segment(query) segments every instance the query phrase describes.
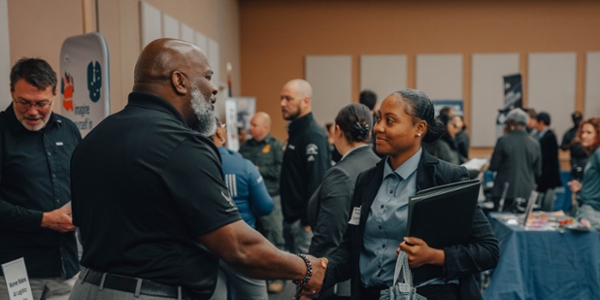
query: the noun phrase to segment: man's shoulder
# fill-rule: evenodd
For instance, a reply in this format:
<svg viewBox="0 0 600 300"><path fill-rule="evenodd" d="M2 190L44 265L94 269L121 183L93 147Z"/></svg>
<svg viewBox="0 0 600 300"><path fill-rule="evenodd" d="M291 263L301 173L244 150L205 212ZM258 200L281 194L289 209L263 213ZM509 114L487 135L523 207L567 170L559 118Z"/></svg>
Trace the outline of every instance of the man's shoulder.
<svg viewBox="0 0 600 300"><path fill-rule="evenodd" d="M544 144L544 147L554 147L554 144L557 144L557 139L555 134L552 130L548 130L540 140L540 142Z"/></svg>
<svg viewBox="0 0 600 300"><path fill-rule="evenodd" d="M54 122L55 122L61 125L57 127L59 128L66 129L71 135L76 137L77 139L81 140L81 134L77 125L70 119L59 114L55 113L53 113Z"/></svg>
<svg viewBox="0 0 600 300"><path fill-rule="evenodd" d="M74 127L77 128L76 124L70 119L57 113L53 113L53 114L57 121L61 122L62 124L70 127Z"/></svg>
<svg viewBox="0 0 600 300"><path fill-rule="evenodd" d="M284 144L280 140L269 134L266 138L266 142L272 145L277 146L283 147Z"/></svg>
<svg viewBox="0 0 600 300"><path fill-rule="evenodd" d="M325 129L318 124L315 120L311 120L311 121L304 131L303 133L303 137L307 140L312 141L323 141L327 144L327 135Z"/></svg>
<svg viewBox="0 0 600 300"><path fill-rule="evenodd" d="M182 144L187 144L202 151L210 154L215 156L219 156L221 155L218 149L211 140L205 137L198 133L194 132L184 132L188 134L184 134L183 137ZM240 154L235 152L231 152L233 156L238 156L241 158ZM231 151L228 148L227 151Z"/></svg>
<svg viewBox="0 0 600 300"><path fill-rule="evenodd" d="M592 152L589 157L592 159L596 160L596 162L600 162L600 148L598 148Z"/></svg>

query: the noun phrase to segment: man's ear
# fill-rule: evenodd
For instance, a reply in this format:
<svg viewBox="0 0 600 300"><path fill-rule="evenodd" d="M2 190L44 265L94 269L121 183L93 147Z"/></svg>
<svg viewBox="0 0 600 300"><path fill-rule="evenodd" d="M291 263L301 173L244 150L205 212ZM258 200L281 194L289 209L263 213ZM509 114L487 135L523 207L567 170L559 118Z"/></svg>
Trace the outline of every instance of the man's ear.
<svg viewBox="0 0 600 300"><path fill-rule="evenodd" d="M302 112L309 110L311 102L311 98L310 97L306 97L302 99Z"/></svg>
<svg viewBox="0 0 600 300"><path fill-rule="evenodd" d="M182 75L184 74L178 71L174 71L171 75L171 83L176 93L181 94L183 95L188 93L188 87L186 87L186 76Z"/></svg>

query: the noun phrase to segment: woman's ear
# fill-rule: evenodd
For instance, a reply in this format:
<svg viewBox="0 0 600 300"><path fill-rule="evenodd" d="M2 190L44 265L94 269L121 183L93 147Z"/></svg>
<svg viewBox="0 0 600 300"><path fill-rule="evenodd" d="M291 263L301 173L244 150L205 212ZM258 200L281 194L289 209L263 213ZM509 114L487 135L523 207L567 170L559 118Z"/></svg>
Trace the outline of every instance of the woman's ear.
<svg viewBox="0 0 600 300"><path fill-rule="evenodd" d="M338 137L343 137L344 135L344 134L339 125L335 124L334 136L335 134Z"/></svg>
<svg viewBox="0 0 600 300"><path fill-rule="evenodd" d="M186 86L186 78L182 73L178 71L174 71L171 75L171 83L176 93L183 95L187 94L188 90Z"/></svg>
<svg viewBox="0 0 600 300"><path fill-rule="evenodd" d="M427 132L427 124L424 120L420 120L416 125L416 135L422 137L424 137Z"/></svg>

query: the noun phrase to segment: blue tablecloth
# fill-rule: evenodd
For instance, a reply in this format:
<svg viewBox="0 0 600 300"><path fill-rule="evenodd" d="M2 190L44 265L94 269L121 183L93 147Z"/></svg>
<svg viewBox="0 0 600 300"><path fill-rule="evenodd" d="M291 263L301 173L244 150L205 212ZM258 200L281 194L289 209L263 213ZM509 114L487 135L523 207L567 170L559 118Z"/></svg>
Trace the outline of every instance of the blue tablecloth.
<svg viewBox="0 0 600 300"><path fill-rule="evenodd" d="M500 246L500 259L497 267L493 272L489 286L484 292L483 296L485 300L500 299L541 299L600 299L600 240L597 232L579 232L567 230L563 233L556 231L527 231L519 226L508 226L494 217L498 214L491 214L490 219L491 224Z"/></svg>

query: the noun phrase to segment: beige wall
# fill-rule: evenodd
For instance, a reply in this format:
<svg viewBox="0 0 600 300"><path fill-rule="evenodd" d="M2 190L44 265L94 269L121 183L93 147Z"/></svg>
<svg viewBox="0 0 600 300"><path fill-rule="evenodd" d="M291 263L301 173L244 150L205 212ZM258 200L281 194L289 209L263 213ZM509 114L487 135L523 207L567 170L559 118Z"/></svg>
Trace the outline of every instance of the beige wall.
<svg viewBox="0 0 600 300"><path fill-rule="evenodd" d="M11 66L22 56L32 56L46 59L57 72L59 71L59 57L61 44L67 37L84 33L83 2L91 3L86 15L95 15L95 2L91 0L8 0L9 30ZM105 36L109 47L111 75L111 112L117 112L126 105L127 96L133 85L133 71L137 57L141 51L140 0L98 0L99 32ZM231 62L233 66L232 77L234 95L238 95L240 90L239 19L237 0L146 0L149 4L172 16L218 42L220 46L220 66L221 82L227 82L226 62ZM54 105L54 110L60 113L60 106Z"/></svg>
<svg viewBox="0 0 600 300"><path fill-rule="evenodd" d="M273 134L282 140L287 138L279 106L279 95L282 85L291 78L304 78L304 56L309 55L353 55L353 99L357 100L359 92L359 56L363 54L406 54L408 58L408 87L415 87L415 58L417 54L441 53L446 54L463 54L463 98L465 102L466 123L470 122L471 102L471 56L475 53L500 53L515 52L520 54L520 69L524 76L524 95L527 96L527 53L532 52L577 52L577 82L575 107L566 108L566 115L576 108L583 110L585 59L586 51L600 51L600 1L498 1L494 0L478 1L460 0L444 1L347 1L337 0L323 1L309 0L299 1L240 0L242 80L242 95L257 97L257 109L266 111L273 116ZM378 95L380 100L387 95Z"/></svg>
<svg viewBox="0 0 600 300"><path fill-rule="evenodd" d="M62 43L67 37L83 33L82 0L57 0L53 1L35 0L8 0L9 37L10 43L10 64L11 68L22 57L38 57L46 60L58 74L60 67L59 58ZM60 113L60 106L55 100L53 110Z"/></svg>

